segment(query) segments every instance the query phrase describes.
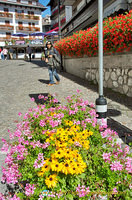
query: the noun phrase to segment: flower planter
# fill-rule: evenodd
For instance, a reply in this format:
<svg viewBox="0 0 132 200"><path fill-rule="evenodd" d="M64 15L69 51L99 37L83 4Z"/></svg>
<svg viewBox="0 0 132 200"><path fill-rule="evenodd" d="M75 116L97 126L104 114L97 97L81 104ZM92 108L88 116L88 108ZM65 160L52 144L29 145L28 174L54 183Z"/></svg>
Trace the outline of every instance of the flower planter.
<svg viewBox="0 0 132 200"><path fill-rule="evenodd" d="M31 109L24 115L24 119L17 126L17 128L14 133L9 132L10 134L10 139L16 141L10 143L3 140L4 144L2 150L7 151L6 166L2 167L3 176L1 181L18 186L18 190L11 197L16 200L37 199L41 200L45 199L76 200L82 199L87 200L106 198L122 199L127 196L131 197L130 189L132 188L131 182L132 164L131 165L132 155L130 154L129 147L126 147L122 150L119 144L118 145L115 138L117 133L103 126L99 126L96 122L96 114L93 104L83 100L80 96L80 91L77 91L78 95L69 96L66 98L68 103L64 106L59 104L58 100L49 95L45 97L41 95L38 96L39 101L44 104L38 106L37 108ZM8 197L3 197L3 200L10 199ZM20 117L23 114L19 113Z"/></svg>

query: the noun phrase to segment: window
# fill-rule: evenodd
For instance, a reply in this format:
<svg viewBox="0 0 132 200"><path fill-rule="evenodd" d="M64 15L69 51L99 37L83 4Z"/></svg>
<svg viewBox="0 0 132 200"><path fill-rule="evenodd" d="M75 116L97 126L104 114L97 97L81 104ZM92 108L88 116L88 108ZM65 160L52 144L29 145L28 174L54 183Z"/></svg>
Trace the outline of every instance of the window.
<svg viewBox="0 0 132 200"><path fill-rule="evenodd" d="M4 8L4 12L9 12L8 8Z"/></svg>
<svg viewBox="0 0 132 200"><path fill-rule="evenodd" d="M6 32L6 36L11 36L11 33L10 32Z"/></svg>
<svg viewBox="0 0 132 200"><path fill-rule="evenodd" d="M7 25L11 24L9 23L11 22L6 20L5 23Z"/></svg>
<svg viewBox="0 0 132 200"><path fill-rule="evenodd" d="M19 26L23 25L23 22L18 22L18 25L21 25Z"/></svg>
<svg viewBox="0 0 132 200"><path fill-rule="evenodd" d="M16 10L15 8L15 12L20 13L20 14L25 12L23 11L25 10Z"/></svg>
<svg viewBox="0 0 132 200"><path fill-rule="evenodd" d="M28 11L29 16L30 15L34 15L34 12L32 11Z"/></svg>

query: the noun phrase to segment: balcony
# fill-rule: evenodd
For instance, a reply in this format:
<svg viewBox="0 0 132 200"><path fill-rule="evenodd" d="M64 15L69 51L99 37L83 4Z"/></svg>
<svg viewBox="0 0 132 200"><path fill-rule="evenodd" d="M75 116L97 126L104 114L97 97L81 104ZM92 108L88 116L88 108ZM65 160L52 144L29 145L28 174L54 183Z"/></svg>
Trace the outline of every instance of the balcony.
<svg viewBox="0 0 132 200"><path fill-rule="evenodd" d="M30 21L34 21L35 20L37 21L41 18L39 16L31 15L27 15L16 13L16 19L20 19Z"/></svg>
<svg viewBox="0 0 132 200"><path fill-rule="evenodd" d="M33 32L40 31L40 28L36 27L32 27L30 26L26 27L22 26L17 26L16 29L17 31L26 32Z"/></svg>
<svg viewBox="0 0 132 200"><path fill-rule="evenodd" d="M6 31L10 31L14 30L14 26L9 25L5 24L6 25L0 25L0 30L3 30L1 31L5 30Z"/></svg>
<svg viewBox="0 0 132 200"><path fill-rule="evenodd" d="M0 18L13 18L13 14L12 13L4 12L0 12Z"/></svg>
<svg viewBox="0 0 132 200"><path fill-rule="evenodd" d="M51 15L53 16L57 14L58 14L58 6L57 6L52 10ZM64 4L63 6L62 4L60 7L60 12L65 8Z"/></svg>

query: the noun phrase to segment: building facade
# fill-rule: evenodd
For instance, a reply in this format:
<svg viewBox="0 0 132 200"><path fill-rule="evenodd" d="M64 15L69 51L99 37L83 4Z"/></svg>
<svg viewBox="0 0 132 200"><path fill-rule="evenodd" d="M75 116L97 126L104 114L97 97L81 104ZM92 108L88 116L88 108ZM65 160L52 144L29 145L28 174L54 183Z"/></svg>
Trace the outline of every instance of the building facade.
<svg viewBox="0 0 132 200"><path fill-rule="evenodd" d="M69 20L61 27L61 34L63 37L71 35L75 32L82 29L86 29L90 27L93 27L98 21L98 0L62 0L62 5L66 6L70 6L72 7L70 15L71 16ZM132 9L132 0L104 0L103 3L104 12L104 16L102 17L106 18L110 16L113 16L124 13L129 10Z"/></svg>
<svg viewBox="0 0 132 200"><path fill-rule="evenodd" d="M45 10L46 8L37 1L39 0L1 0L0 3L0 46L4 46L5 42L6 41L10 41L15 39L19 39L13 37L12 34L20 32L23 33L28 34L39 31L42 31L42 19L41 12Z"/></svg>
<svg viewBox="0 0 132 200"><path fill-rule="evenodd" d="M50 15L46 15L42 20L42 32L47 32L51 30L51 22Z"/></svg>
<svg viewBox="0 0 132 200"><path fill-rule="evenodd" d="M65 24L66 20L66 14L65 7L66 6L62 5L62 1L60 0L61 1L55 0L50 0L50 3L49 1L48 6L52 7L51 8L51 28L54 29L58 27L59 27L59 21L58 14L60 18L60 26L63 26Z"/></svg>

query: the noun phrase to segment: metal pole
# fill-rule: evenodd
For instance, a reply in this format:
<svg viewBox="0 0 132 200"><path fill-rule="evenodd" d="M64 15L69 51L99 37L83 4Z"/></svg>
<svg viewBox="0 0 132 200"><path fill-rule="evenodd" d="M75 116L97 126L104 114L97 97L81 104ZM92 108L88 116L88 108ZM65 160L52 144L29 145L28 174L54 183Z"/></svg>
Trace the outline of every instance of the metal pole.
<svg viewBox="0 0 132 200"><path fill-rule="evenodd" d="M58 34L59 32L59 41L61 38L61 26L60 13L60 0L58 0L58 20L59 30ZM61 62L60 67L60 71L63 71L63 63L62 65L63 62L62 55L60 55Z"/></svg>
<svg viewBox="0 0 132 200"><path fill-rule="evenodd" d="M61 26L60 13L60 0L58 0L58 19L59 31L59 41L61 38Z"/></svg>
<svg viewBox="0 0 132 200"><path fill-rule="evenodd" d="M99 28L99 38L98 36L99 40L98 38L99 48L99 95L102 96L103 96L103 0L99 0L98 3L98 12Z"/></svg>
<svg viewBox="0 0 132 200"><path fill-rule="evenodd" d="M103 96L103 0L98 0L98 25L99 29L98 32L99 34L98 39L99 49L98 47L99 54L98 52L99 58L99 97L100 98L96 99L96 112L98 116L97 119L97 123L101 124L101 125L105 123L106 125L107 123L107 102L105 98Z"/></svg>

